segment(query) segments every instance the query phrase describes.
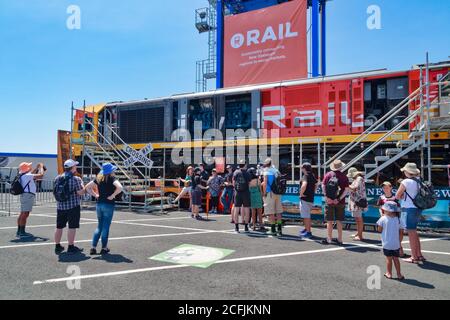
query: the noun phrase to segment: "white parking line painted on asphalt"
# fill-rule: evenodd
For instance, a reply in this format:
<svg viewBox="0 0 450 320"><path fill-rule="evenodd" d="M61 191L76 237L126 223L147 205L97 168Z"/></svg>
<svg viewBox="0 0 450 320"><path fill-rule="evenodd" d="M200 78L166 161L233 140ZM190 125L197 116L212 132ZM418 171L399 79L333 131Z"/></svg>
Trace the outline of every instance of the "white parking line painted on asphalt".
<svg viewBox="0 0 450 320"><path fill-rule="evenodd" d="M214 232L217 230L212 230L196 228L184 227L171 226L163 225L145 224L141 223L129 222L125 220L115 220L117 221L112 221L112 223L117 224L130 225L139 226L143 226L161 228L192 231L205 231ZM96 224L97 220L98 219L89 218L81 218L79 219L85 221L89 221ZM140 220L135 220L138 221L147 221L146 219L142 219ZM148 221L154 221L154 219L149 219Z"/></svg>
<svg viewBox="0 0 450 320"><path fill-rule="evenodd" d="M27 229L34 228L54 227L57 226L54 224L49 224L45 225L27 225L26 227ZM9 227L0 227L0 230L8 230L17 229L17 226L13 226ZM98 222L80 222L80 225L86 225L95 224Z"/></svg>
<svg viewBox="0 0 450 320"><path fill-rule="evenodd" d="M161 234L145 235L139 236L117 237L109 238L109 241L133 240L138 239L156 238L161 237L179 236L190 235L210 234L215 233L228 233L229 229L225 230L221 230L213 231L215 230L207 231L201 231L191 232L179 233ZM32 243L17 245L12 245L0 246L0 249L18 249L22 248L31 247L46 246L55 245L55 242L43 242L39 243ZM92 239L85 240L76 240L75 243L88 243L92 242ZM67 244L67 241L65 241L60 244Z"/></svg>
<svg viewBox="0 0 450 320"><path fill-rule="evenodd" d="M134 269L114 272L86 275L75 277L68 277L51 279L38 281L34 281L32 285L38 285L63 282L68 281L99 278L140 273L155 271L167 270L179 268L185 268L190 266L184 265L172 265L168 266ZM214 264L220 264L236 262L259 260L278 258L311 254L340 251L362 247L379 247L378 245L366 244L353 244L350 246L315 250L301 251L286 253L267 255L247 257L222 260L218 261ZM446 237L442 238L425 239L426 242L449 239Z"/></svg>
<svg viewBox="0 0 450 320"><path fill-rule="evenodd" d="M450 255L450 253L448 252L431 251L428 250L421 250L422 253L426 253L440 255ZM406 251L411 251L411 249L403 249Z"/></svg>

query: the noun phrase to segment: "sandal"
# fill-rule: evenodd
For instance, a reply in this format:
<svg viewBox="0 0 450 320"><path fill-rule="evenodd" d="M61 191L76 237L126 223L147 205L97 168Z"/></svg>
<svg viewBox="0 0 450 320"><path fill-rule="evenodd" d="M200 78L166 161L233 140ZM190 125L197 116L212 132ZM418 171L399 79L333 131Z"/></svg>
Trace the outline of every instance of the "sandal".
<svg viewBox="0 0 450 320"><path fill-rule="evenodd" d="M403 261L407 263L418 264L419 260L414 259L411 257L412 258L403 259Z"/></svg>
<svg viewBox="0 0 450 320"><path fill-rule="evenodd" d="M389 280L392 280L393 279L392 276L387 275L389 274L384 274L384 277Z"/></svg>
<svg viewBox="0 0 450 320"><path fill-rule="evenodd" d="M427 260L425 257L421 256L417 259L422 262L426 262Z"/></svg>
<svg viewBox="0 0 450 320"><path fill-rule="evenodd" d="M396 280L400 281L404 281L405 279L405 277L403 276L401 277L400 277Z"/></svg>

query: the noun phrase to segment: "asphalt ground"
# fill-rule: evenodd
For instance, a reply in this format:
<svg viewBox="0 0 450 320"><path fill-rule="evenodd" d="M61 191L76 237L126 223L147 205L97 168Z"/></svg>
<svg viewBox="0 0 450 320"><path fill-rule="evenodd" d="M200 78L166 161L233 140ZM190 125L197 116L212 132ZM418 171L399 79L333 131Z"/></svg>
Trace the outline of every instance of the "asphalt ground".
<svg viewBox="0 0 450 320"><path fill-rule="evenodd" d="M152 215L116 211L110 234L111 255L90 257L89 252L92 235L96 227L96 216L94 211L83 211L81 228L77 235L77 245L85 250L82 254L71 255L65 254L55 256L53 238L56 210L54 206L36 207L29 220L27 231L36 237L26 240L15 239L16 217L0 217L0 299L115 299L238 300L251 301L257 299L271 300L346 299L450 299L450 234L422 234L423 250L429 261L418 265L402 263L402 270L407 280L401 281L384 279L385 260L380 250L380 234L366 233L367 242L354 242L350 239L351 231L344 231L344 247L332 245L324 246L320 242L327 232L324 228L314 228L315 239L303 242L297 237L300 225L288 225L284 230L285 235L279 238L254 234L235 234L229 216L210 215L211 221L198 221L191 219L186 212L173 212L163 215ZM227 249L235 251L207 268L201 268L152 260L148 258L184 244ZM380 287L376 288L378 274ZM368 270L375 270L375 274L369 274ZM369 289L368 282L375 286Z"/></svg>

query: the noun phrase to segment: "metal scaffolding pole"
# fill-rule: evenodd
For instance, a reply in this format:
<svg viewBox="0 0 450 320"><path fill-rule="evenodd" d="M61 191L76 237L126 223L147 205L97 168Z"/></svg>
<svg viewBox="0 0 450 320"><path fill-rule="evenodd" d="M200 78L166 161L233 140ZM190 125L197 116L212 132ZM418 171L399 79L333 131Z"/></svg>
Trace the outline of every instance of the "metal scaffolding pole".
<svg viewBox="0 0 450 320"><path fill-rule="evenodd" d="M431 109L430 102L430 82L429 61L429 54L427 51L426 58L426 80L427 110L427 133L428 139L427 143L428 159L428 181L431 182L432 167L431 154L431 121L430 116L431 118L430 107Z"/></svg>

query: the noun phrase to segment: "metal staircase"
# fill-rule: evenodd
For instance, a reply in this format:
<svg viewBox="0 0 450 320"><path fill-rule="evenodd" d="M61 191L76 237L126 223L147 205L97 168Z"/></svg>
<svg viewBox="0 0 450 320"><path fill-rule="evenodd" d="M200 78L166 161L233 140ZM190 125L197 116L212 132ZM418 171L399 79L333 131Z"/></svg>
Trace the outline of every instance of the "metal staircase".
<svg viewBox="0 0 450 320"><path fill-rule="evenodd" d="M325 163L325 167L328 167L334 160L343 158L353 151L363 143L367 143L369 136L380 131L383 126L398 115L405 110L409 111L409 115L388 132L381 135L379 139L364 148L364 151L356 155L348 162L343 170L344 172L376 150L376 148L381 146L392 140L393 135L400 132L404 137L405 127L409 125L409 132L408 139L398 141L395 147L386 148L384 155L374 157L375 163L367 163L364 165L366 174L368 180L400 159L409 153L422 149L428 149L428 158L431 158L431 144L429 140L431 128L438 129L450 128L450 117L440 115L436 117L432 118L431 109L437 105L440 111L450 92L450 81L447 81L449 73L438 82L434 83L422 83L419 88L412 93L398 105L368 128L367 130L356 138ZM420 106L414 111L409 110L412 104ZM411 123L417 124L411 127ZM425 92L429 92L428 96Z"/></svg>
<svg viewBox="0 0 450 320"><path fill-rule="evenodd" d="M83 140L89 143L83 143L83 158L82 162L83 178L91 180L94 175L94 169L101 169L103 163L110 162L118 168L115 174L118 179L124 186L122 201L117 201L118 205L126 206L130 208L144 209L146 211L164 210L174 207L169 202L170 198L164 195L164 182L159 179L150 179L150 169L133 165L127 168L124 165L125 161L129 156L123 150L127 145L113 129L108 124L104 124L113 136L109 138L105 137L88 119L85 119L85 123L91 126L94 131L90 132L84 130L81 134ZM86 174L86 169L84 165L84 157L86 157L91 161L90 174ZM114 144L113 139L121 144L120 145ZM97 142L99 137L102 143Z"/></svg>

